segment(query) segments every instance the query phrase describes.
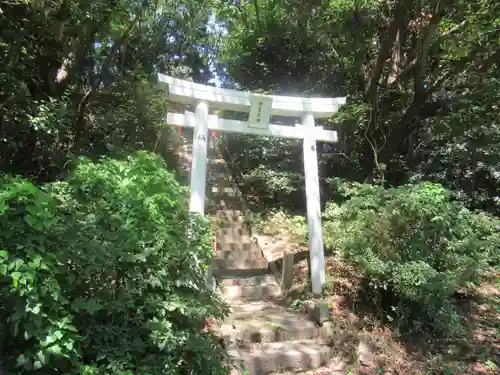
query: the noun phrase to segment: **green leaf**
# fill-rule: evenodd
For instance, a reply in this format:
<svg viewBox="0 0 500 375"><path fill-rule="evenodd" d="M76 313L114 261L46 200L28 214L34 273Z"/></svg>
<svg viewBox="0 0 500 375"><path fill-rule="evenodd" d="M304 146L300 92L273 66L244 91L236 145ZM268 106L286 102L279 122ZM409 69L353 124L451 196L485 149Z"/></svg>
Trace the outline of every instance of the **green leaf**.
<svg viewBox="0 0 500 375"><path fill-rule="evenodd" d="M22 275L20 272L16 271L10 274L11 279L12 277L13 286L16 288L20 287L19 286L19 281Z"/></svg>
<svg viewBox="0 0 500 375"><path fill-rule="evenodd" d="M40 363L44 365L48 363L48 357L44 351L40 350L41 351L38 351L36 356L40 362Z"/></svg>
<svg viewBox="0 0 500 375"><path fill-rule="evenodd" d="M68 331L74 332L78 332L77 328L73 325L69 324L66 324L65 327Z"/></svg>
<svg viewBox="0 0 500 375"><path fill-rule="evenodd" d="M72 341L68 341L64 343L64 345L69 351L73 351L74 347L74 343Z"/></svg>
<svg viewBox="0 0 500 375"><path fill-rule="evenodd" d="M47 349L48 352L55 355L62 355L62 349L60 345L59 344L55 344Z"/></svg>
<svg viewBox="0 0 500 375"><path fill-rule="evenodd" d="M77 298L71 305L72 310L77 312L82 310L92 314L102 309L103 305L99 303L94 299L84 300L86 299L81 298Z"/></svg>
<svg viewBox="0 0 500 375"><path fill-rule="evenodd" d="M33 365L33 369L36 370L40 370L38 369L42 368L42 363L40 361L36 360L37 361L34 361Z"/></svg>
<svg viewBox="0 0 500 375"><path fill-rule="evenodd" d="M27 361L27 360L24 354L22 354L17 357L16 364L17 367L22 367Z"/></svg>

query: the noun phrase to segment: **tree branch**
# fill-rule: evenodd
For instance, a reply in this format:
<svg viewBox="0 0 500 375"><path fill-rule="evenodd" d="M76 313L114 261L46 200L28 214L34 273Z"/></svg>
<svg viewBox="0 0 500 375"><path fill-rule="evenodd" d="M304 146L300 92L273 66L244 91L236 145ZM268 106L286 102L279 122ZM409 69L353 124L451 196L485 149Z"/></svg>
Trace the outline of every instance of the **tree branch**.
<svg viewBox="0 0 500 375"><path fill-rule="evenodd" d="M370 100L375 95L378 83L380 79L385 64L390 56L391 50L395 40L399 25L400 19L406 12L409 5L410 0L402 0L397 6L395 13L387 28L385 40L381 45L380 50L364 93L365 99Z"/></svg>
<svg viewBox="0 0 500 375"><path fill-rule="evenodd" d="M51 87L51 91L53 95L57 95L63 92L71 81L75 76L82 64L90 45L95 41L95 36L97 32L97 27L93 25L80 31L79 36L74 38L70 45L71 51L67 52L64 59L56 73L55 77L52 78Z"/></svg>
<svg viewBox="0 0 500 375"><path fill-rule="evenodd" d="M391 85L401 81L407 75L416 67L419 60L419 55L412 60L402 69L400 73L396 78L396 79L391 82ZM464 27L469 21L465 20L446 31L442 33L435 38L434 42L439 42L444 38L452 35ZM431 47L433 43L429 44L429 48Z"/></svg>
<svg viewBox="0 0 500 375"><path fill-rule="evenodd" d="M393 50L392 59L392 66L389 72L387 82L389 84L396 80L399 75L400 71L401 57L401 39L402 41L401 35L402 31L400 26L397 31L395 43Z"/></svg>
<svg viewBox="0 0 500 375"><path fill-rule="evenodd" d="M495 63L500 64L500 50L497 50L486 57L477 59L477 56L482 52L483 47L478 46L469 52L467 56L457 60L453 60L450 64L452 68L441 74L438 78L434 80L429 91L433 93L440 89L444 85L446 81L452 77L455 77L464 72L470 72L473 70L480 73L485 71L490 68L491 64Z"/></svg>
<svg viewBox="0 0 500 375"><path fill-rule="evenodd" d="M422 36L419 48L419 55L417 56L416 71L414 83L415 98L426 95L424 93L425 91L424 84L425 74L428 58L430 48L438 31L438 27L446 6L449 0L438 0L434 13L430 19L430 21L425 30Z"/></svg>

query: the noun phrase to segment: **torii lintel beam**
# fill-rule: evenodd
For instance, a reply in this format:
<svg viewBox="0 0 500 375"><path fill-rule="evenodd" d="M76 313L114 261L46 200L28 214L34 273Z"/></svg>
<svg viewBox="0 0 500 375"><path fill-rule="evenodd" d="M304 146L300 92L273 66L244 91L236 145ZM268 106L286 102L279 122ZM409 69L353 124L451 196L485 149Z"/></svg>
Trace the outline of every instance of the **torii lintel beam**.
<svg viewBox="0 0 500 375"><path fill-rule="evenodd" d="M249 113L251 105L252 93L249 92L213 87L175 78L162 74L158 74L158 79L159 83L168 86L169 98L173 101L187 105L193 105L200 100L209 102L212 109L228 110ZM345 97L331 98L312 98L268 95L272 98L272 115L299 117L304 113L312 113L315 118L328 118L338 111L339 107L347 102Z"/></svg>

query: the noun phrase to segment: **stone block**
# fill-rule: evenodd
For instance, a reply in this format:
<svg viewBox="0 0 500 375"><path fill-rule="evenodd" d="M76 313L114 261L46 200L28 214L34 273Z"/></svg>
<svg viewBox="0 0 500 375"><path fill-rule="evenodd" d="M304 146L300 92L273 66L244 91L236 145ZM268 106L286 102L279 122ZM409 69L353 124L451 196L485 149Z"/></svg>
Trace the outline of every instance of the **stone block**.
<svg viewBox="0 0 500 375"><path fill-rule="evenodd" d="M329 342L331 341L335 334L335 328L334 323L329 321L325 321L319 328L319 334L322 340Z"/></svg>
<svg viewBox="0 0 500 375"><path fill-rule="evenodd" d="M320 325L327 321L330 321L332 317L332 309L331 304L326 301L318 301L313 305L309 307L309 314L312 319Z"/></svg>
<svg viewBox="0 0 500 375"><path fill-rule="evenodd" d="M328 346L318 344L314 341L302 340L300 341L291 341L283 342L263 343L259 347L231 349L228 351L229 357L237 363L243 362L245 368L248 374L255 375L265 375L274 372L280 373L287 370L298 372L317 368L327 363L332 358L332 350Z"/></svg>

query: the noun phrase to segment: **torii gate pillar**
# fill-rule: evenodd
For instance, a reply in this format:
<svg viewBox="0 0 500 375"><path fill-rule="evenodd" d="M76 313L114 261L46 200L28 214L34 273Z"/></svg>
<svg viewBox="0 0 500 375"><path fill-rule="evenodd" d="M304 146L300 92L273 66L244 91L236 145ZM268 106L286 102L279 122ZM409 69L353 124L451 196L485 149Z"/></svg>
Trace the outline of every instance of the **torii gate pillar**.
<svg viewBox="0 0 500 375"><path fill-rule="evenodd" d="M189 211L203 216L205 212L206 180L207 164L207 138L209 118L209 107L207 102L202 100L198 100L195 105L195 128L193 133L192 154L192 164L190 177L191 185ZM212 265L208 265L206 279L206 287L210 290L214 291L216 283L213 276Z"/></svg>
<svg viewBox="0 0 500 375"><path fill-rule="evenodd" d="M309 135L304 138L303 145L304 168L306 191L307 218L309 238L310 258L310 267L312 290L313 294L321 294L323 285L325 284L325 270L324 249L322 233L320 192L316 140L314 133L315 121L312 113L306 113L302 115L302 123Z"/></svg>
<svg viewBox="0 0 500 375"><path fill-rule="evenodd" d="M208 103L205 101L197 101L195 108L195 118L196 124L193 137L191 177L190 179L191 183L190 211L204 216L206 189L207 152L207 141L209 113Z"/></svg>

